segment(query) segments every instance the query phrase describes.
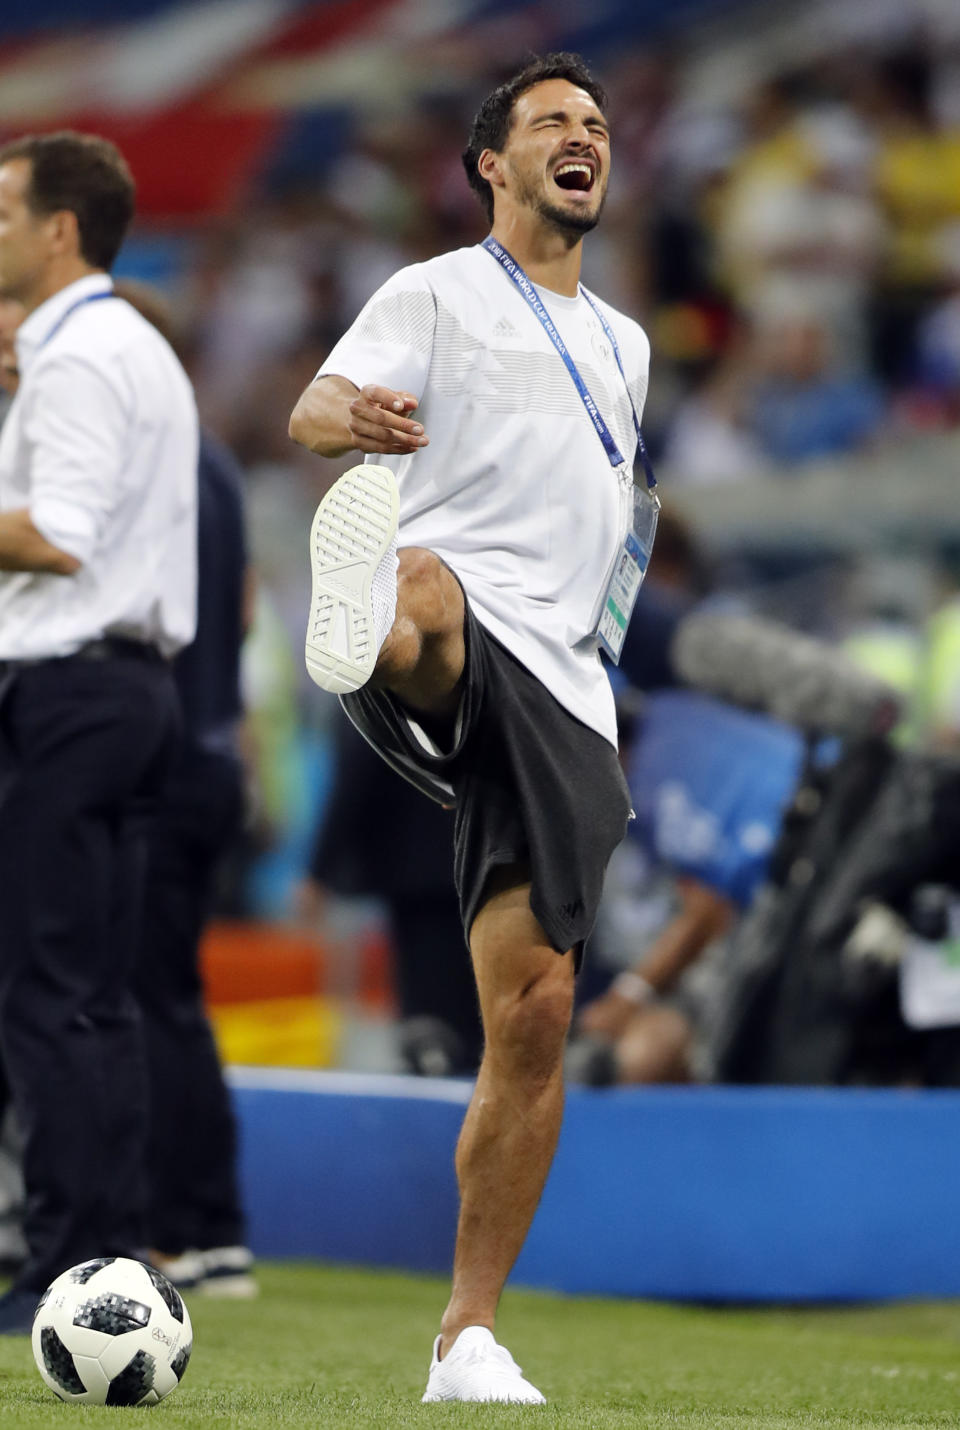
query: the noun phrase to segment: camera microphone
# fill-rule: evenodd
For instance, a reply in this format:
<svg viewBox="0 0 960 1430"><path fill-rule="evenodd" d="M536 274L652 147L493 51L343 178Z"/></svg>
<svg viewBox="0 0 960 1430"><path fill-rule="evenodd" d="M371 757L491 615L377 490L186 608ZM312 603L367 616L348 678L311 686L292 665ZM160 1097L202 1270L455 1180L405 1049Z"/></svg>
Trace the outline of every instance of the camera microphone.
<svg viewBox="0 0 960 1430"><path fill-rule="evenodd" d="M690 686L741 707L762 711L807 733L854 738L885 735L892 729L900 715L900 697L893 687L859 668L843 651L780 624L756 617L705 611L693 613L680 622L670 650L675 673Z"/></svg>

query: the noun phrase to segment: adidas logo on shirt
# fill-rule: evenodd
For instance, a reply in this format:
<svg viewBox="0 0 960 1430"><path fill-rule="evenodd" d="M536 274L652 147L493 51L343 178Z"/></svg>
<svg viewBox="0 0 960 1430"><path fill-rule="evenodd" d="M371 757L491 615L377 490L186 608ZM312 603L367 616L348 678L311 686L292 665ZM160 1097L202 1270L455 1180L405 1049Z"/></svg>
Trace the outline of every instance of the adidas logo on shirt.
<svg viewBox="0 0 960 1430"><path fill-rule="evenodd" d="M494 337L499 338L514 338L518 336L517 331L513 325L507 318L501 317L494 326L493 333Z"/></svg>

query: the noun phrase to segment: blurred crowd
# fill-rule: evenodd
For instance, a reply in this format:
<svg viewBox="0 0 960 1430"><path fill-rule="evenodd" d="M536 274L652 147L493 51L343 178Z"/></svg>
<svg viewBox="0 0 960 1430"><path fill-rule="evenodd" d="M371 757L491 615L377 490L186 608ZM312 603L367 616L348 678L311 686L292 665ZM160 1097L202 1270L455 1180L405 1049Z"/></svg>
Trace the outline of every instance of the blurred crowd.
<svg viewBox="0 0 960 1430"><path fill-rule="evenodd" d="M960 421L960 57L917 33L874 55L861 48L777 72L725 105L708 107L689 92L690 73L668 53L631 53L606 70L616 162L604 222L591 243L584 279L646 323L656 357L646 424L653 451L663 453L676 482L732 481L768 467L859 449L902 428L948 428ZM459 158L474 96L426 99L401 117L357 119L351 142L316 156L316 171L286 178L281 190L191 243L175 283L205 417L253 469L291 462L283 417L306 378L378 284L398 267L482 236L482 217L463 180Z"/></svg>

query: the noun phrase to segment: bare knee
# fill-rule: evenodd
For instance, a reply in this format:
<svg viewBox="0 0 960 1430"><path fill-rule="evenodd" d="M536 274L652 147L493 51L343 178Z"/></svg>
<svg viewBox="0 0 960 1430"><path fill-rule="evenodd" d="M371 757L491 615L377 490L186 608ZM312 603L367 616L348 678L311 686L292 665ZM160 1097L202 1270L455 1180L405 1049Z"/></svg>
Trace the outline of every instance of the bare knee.
<svg viewBox="0 0 960 1430"><path fill-rule="evenodd" d="M440 572L447 569L439 557L432 551L426 548L414 547L403 547L398 550L398 583L409 582L419 586L439 580Z"/></svg>
<svg viewBox="0 0 960 1430"><path fill-rule="evenodd" d="M392 689L415 708L445 714L455 698L455 688L463 668L464 651L463 640L464 607L462 590L453 574L431 550L410 546L399 551L398 581L396 614L393 627L381 650L375 673L376 684Z"/></svg>
<svg viewBox="0 0 960 1430"><path fill-rule="evenodd" d="M486 1055L499 1065L508 1067L513 1076L537 1081L549 1079L562 1065L564 1046L571 1019L573 1002L573 978L571 960L557 955L554 966L541 971L526 985L488 1000L484 1021Z"/></svg>
<svg viewBox="0 0 960 1430"><path fill-rule="evenodd" d="M463 616L462 594L458 583L449 568L431 550L415 547L399 550L397 613L398 620L405 618L412 620L424 638L431 638L461 627Z"/></svg>

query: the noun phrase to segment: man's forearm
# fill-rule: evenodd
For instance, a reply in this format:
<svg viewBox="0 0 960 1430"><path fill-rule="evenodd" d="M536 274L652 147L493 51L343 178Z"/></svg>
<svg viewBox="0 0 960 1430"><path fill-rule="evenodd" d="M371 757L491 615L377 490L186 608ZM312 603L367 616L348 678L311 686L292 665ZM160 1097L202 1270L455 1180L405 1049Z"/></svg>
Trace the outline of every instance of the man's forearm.
<svg viewBox="0 0 960 1430"><path fill-rule="evenodd" d="M695 880L682 877L677 884L682 906L658 936L634 970L647 980L656 992L672 986L681 973L698 957L708 943L726 931L732 921L733 907L727 898Z"/></svg>
<svg viewBox="0 0 960 1430"><path fill-rule="evenodd" d="M72 576L82 564L75 558L49 542L34 525L28 508L24 508L0 513L0 571L30 571Z"/></svg>
<svg viewBox="0 0 960 1430"><path fill-rule="evenodd" d="M358 389L346 379L334 375L316 380L302 394L290 418L289 434L293 440L320 455L331 458L338 457L353 449L355 445L349 426L349 404L358 394Z"/></svg>
<svg viewBox="0 0 960 1430"><path fill-rule="evenodd" d="M295 441L322 456L334 458L351 451L380 455L411 455L429 444L422 425L410 416L419 405L419 398L410 392L368 383L360 390L346 378L333 375L315 380L298 401L289 422L289 434Z"/></svg>

